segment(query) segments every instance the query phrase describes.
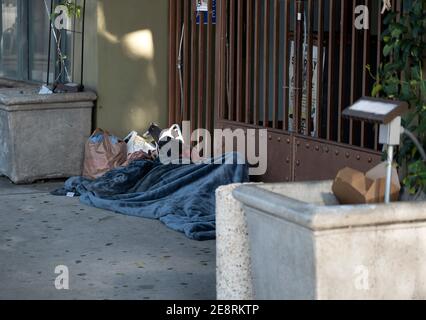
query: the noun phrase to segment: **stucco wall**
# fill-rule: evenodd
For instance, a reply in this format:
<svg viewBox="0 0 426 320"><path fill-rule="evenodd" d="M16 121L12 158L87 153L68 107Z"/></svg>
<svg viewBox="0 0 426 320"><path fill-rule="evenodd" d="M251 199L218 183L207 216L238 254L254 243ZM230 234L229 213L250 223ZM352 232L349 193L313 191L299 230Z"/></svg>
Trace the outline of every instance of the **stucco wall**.
<svg viewBox="0 0 426 320"><path fill-rule="evenodd" d="M85 81L86 86L97 91L99 98L95 114L96 126L109 130L118 135L123 136L131 130L137 130L141 132L152 122L156 122L162 125L167 125L167 66L168 0L90 0L87 7L86 50L85 68L86 72Z"/></svg>

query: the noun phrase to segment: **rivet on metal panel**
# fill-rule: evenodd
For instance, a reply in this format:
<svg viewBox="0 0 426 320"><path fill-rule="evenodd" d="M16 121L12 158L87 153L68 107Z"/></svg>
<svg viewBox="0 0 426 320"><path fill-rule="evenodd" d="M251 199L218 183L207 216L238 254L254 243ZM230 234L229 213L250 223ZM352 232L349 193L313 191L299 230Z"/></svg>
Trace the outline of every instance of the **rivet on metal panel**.
<svg viewBox="0 0 426 320"><path fill-rule="evenodd" d="M278 137L277 140L279 142L281 142L281 137Z"/></svg>
<svg viewBox="0 0 426 320"><path fill-rule="evenodd" d="M301 161L299 160L298 161L297 159L296 164L298 167L301 165Z"/></svg>
<svg viewBox="0 0 426 320"><path fill-rule="evenodd" d="M361 156L360 155L356 155L358 156L356 157L358 161L361 160Z"/></svg>
<svg viewBox="0 0 426 320"><path fill-rule="evenodd" d="M296 141L296 145L299 146L300 146L300 141Z"/></svg>
<svg viewBox="0 0 426 320"><path fill-rule="evenodd" d="M368 163L372 163L373 161L374 160L370 157L369 159L368 157Z"/></svg>
<svg viewBox="0 0 426 320"><path fill-rule="evenodd" d="M291 141L288 137L287 142L288 145L289 143L290 145Z"/></svg>
<svg viewBox="0 0 426 320"><path fill-rule="evenodd" d="M339 150L336 150L335 153L337 156L341 153L340 152Z"/></svg>
<svg viewBox="0 0 426 320"><path fill-rule="evenodd" d="M287 157L286 162L288 165L290 162L290 158Z"/></svg>
<svg viewBox="0 0 426 320"><path fill-rule="evenodd" d="M269 136L269 140L272 140L272 136L270 134Z"/></svg>
<svg viewBox="0 0 426 320"><path fill-rule="evenodd" d="M286 182L290 182L290 178L288 177L285 178Z"/></svg>
<svg viewBox="0 0 426 320"><path fill-rule="evenodd" d="M346 158L350 158L350 153L348 152L344 155L346 155Z"/></svg>
<svg viewBox="0 0 426 320"><path fill-rule="evenodd" d="M308 149L310 149L310 144L308 142L306 145L307 150Z"/></svg>
<svg viewBox="0 0 426 320"><path fill-rule="evenodd" d="M330 149L329 151L329 147L326 147L325 150L326 153L329 153Z"/></svg>
<svg viewBox="0 0 426 320"><path fill-rule="evenodd" d="M317 145L315 148L316 151L319 151L320 149L319 145L318 147Z"/></svg>

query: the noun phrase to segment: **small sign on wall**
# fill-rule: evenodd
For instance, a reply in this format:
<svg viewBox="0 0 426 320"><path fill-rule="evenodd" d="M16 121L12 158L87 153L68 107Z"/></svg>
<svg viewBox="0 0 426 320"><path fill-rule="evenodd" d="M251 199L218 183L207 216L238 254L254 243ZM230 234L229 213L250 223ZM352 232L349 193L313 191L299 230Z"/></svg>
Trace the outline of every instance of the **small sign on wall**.
<svg viewBox="0 0 426 320"><path fill-rule="evenodd" d="M200 24L200 15L203 14L204 16L204 24L208 24L209 6L209 1L212 1L212 13L211 15L213 24L216 24L216 0L196 0L196 9L197 13L196 22L198 24Z"/></svg>
<svg viewBox="0 0 426 320"><path fill-rule="evenodd" d="M208 0L197 0L197 11L200 12L208 12Z"/></svg>

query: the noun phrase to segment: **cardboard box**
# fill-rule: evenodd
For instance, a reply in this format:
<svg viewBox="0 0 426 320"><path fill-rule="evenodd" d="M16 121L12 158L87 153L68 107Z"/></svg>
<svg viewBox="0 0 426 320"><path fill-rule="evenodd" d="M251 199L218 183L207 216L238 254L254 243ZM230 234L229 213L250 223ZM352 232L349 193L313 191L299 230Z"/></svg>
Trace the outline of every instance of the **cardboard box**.
<svg viewBox="0 0 426 320"><path fill-rule="evenodd" d="M366 173L365 173L349 168L345 168L338 173L333 185L333 192L341 204L366 204L383 203L385 197L386 175L386 163L382 163ZM401 186L397 171L394 167L392 176L391 199L393 201L399 201Z"/></svg>

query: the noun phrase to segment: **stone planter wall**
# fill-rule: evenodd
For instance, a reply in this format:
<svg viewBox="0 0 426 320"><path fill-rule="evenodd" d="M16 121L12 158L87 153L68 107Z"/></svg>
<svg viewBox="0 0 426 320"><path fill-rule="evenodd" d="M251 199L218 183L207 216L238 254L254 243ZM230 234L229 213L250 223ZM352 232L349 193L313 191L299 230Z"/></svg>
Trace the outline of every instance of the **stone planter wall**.
<svg viewBox="0 0 426 320"><path fill-rule="evenodd" d="M248 220L254 295L258 299L279 299L290 300L297 299L320 300L347 299L426 299L426 203L395 203L391 205L339 206L331 191L332 181L319 183L302 183L256 186L241 186L234 191L234 196L243 204Z"/></svg>
<svg viewBox="0 0 426 320"><path fill-rule="evenodd" d="M216 239L217 256L216 260L217 266L217 300L251 300L254 298L253 294L248 234L248 228L245 214L241 203L234 198L232 192L242 184L234 184L218 188L216 192L216 226L217 240Z"/></svg>
<svg viewBox="0 0 426 320"><path fill-rule="evenodd" d="M31 183L37 180L43 179L64 178L77 175L81 175L84 156L84 145L91 133L92 111L97 96L91 92L45 95L38 95L39 88L30 87L0 89L0 173L8 177L15 183Z"/></svg>

